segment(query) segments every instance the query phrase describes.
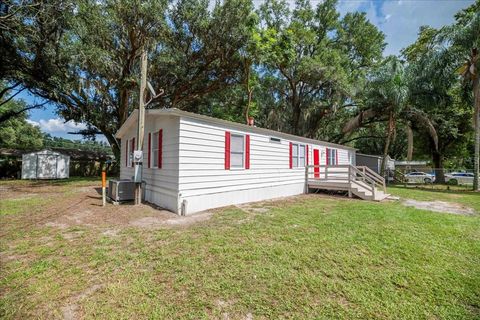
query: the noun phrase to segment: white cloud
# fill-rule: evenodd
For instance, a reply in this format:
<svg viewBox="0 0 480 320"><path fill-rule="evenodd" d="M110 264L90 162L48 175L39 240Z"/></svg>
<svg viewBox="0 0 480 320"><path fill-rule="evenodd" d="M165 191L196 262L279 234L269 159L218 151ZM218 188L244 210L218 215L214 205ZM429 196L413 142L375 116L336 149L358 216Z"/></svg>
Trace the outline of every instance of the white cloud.
<svg viewBox="0 0 480 320"><path fill-rule="evenodd" d="M43 131L49 133L60 133L75 132L79 130L86 129L86 125L82 123L76 123L72 121L65 122L65 121L59 118L55 118L53 119L49 119L47 120L41 119L38 121L34 121L27 118L27 122L33 125L37 126Z"/></svg>

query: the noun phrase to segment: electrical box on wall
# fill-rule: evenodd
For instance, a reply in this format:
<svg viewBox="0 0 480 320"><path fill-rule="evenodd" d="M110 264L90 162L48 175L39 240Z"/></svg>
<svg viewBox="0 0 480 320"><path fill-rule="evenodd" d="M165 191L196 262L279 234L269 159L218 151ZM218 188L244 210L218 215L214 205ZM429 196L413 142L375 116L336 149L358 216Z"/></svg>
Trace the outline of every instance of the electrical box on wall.
<svg viewBox="0 0 480 320"><path fill-rule="evenodd" d="M135 150L133 156L133 161L137 163L139 163L143 162L143 151L139 150Z"/></svg>

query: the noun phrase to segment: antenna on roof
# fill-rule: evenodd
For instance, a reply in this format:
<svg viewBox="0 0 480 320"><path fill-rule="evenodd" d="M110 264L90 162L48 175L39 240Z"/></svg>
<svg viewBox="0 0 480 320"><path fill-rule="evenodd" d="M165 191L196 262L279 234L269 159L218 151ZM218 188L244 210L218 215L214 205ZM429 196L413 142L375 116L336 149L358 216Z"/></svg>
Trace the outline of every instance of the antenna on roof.
<svg viewBox="0 0 480 320"><path fill-rule="evenodd" d="M162 89L160 89L158 94L157 95L152 85L149 81L147 81L147 85L148 89L150 92L151 96L148 102L145 103L145 107L146 106L153 100L159 97L164 94L164 90Z"/></svg>

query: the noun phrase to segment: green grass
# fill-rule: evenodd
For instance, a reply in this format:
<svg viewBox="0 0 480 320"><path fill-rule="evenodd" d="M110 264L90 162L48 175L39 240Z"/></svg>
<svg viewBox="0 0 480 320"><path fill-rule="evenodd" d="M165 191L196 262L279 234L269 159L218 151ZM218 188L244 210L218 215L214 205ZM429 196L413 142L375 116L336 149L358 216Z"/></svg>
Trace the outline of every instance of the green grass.
<svg viewBox="0 0 480 320"><path fill-rule="evenodd" d="M3 256L17 256L3 265L0 283L0 318L62 318L62 307L75 300L80 317L114 319L146 318L151 319L192 319L223 318L226 314L232 319L243 319L250 314L256 319L305 318L330 319L480 319L480 216L462 216L424 211L402 206L399 202L374 203L365 201L309 196L290 201L278 201L268 213L254 214L235 208L224 209L208 221L188 227L154 230L124 228L117 236L107 237L94 228L84 227L62 231L52 228L34 227L30 230L5 235L0 248ZM479 210L479 194L452 192L436 192L396 187L389 189L390 193L419 200L442 200L470 204ZM74 241L66 239L63 234L73 232L78 234Z"/></svg>
<svg viewBox="0 0 480 320"><path fill-rule="evenodd" d="M9 199L4 199L0 200L1 201L0 208L0 216L4 215L15 214L21 213L27 211L35 211L39 208L36 206L42 206L49 202L47 199L34 196L32 197L19 198Z"/></svg>

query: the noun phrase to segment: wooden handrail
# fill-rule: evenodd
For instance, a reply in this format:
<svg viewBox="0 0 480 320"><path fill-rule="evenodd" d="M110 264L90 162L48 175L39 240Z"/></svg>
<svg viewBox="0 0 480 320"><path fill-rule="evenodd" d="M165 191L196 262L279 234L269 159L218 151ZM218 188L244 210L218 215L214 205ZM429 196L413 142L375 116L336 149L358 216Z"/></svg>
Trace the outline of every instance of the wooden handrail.
<svg viewBox="0 0 480 320"><path fill-rule="evenodd" d="M305 179L308 180L310 174L315 172L309 172L311 168L325 168L324 172L320 172L320 174L324 174L325 178L323 179L327 179L330 172L330 176L333 174L341 174L335 176L335 180L344 180L350 183L358 183L358 181L364 182L372 193L374 197L377 184L380 187L386 192L385 179L369 168L365 166L354 166L347 164L349 165L307 165L305 168ZM334 169L348 169L348 171L337 171Z"/></svg>
<svg viewBox="0 0 480 320"><path fill-rule="evenodd" d="M354 173L355 171L354 178L356 179L350 180L348 181L352 182L357 183L357 174L358 174L363 178L362 181L369 186L373 196L375 195L375 181L365 174L364 171L359 169L359 168L352 166Z"/></svg>
<svg viewBox="0 0 480 320"><path fill-rule="evenodd" d="M374 180L383 188L384 192L386 192L386 186L384 177L383 177L368 167L366 166L362 166L362 167L364 170L364 172L368 172L368 175Z"/></svg>

